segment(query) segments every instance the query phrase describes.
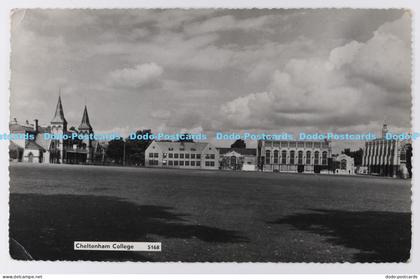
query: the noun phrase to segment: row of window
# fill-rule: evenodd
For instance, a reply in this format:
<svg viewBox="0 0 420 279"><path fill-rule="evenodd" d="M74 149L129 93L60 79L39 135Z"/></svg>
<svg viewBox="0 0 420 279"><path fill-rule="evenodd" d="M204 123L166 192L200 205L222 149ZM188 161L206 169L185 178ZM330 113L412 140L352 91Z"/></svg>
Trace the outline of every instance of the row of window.
<svg viewBox="0 0 420 279"><path fill-rule="evenodd" d="M180 158L178 159L201 159L201 154L179 153L163 153L162 155L164 159L168 158L172 159L172 158L176 159ZM205 159L210 159L214 160L215 158L215 154L206 154ZM157 153L149 153L149 158L159 158L159 154Z"/></svg>
<svg viewBox="0 0 420 279"><path fill-rule="evenodd" d="M273 160L273 164L278 164L280 160L282 165L283 164L287 164L287 158L289 158L289 165L290 164L295 164L295 152L296 151L292 150L289 152L289 157L287 155L287 151L285 150L284 149L281 153L281 157L279 157L280 153L277 149L273 153L273 159L272 161L271 158L271 152L270 150L266 150L265 159L265 163L270 165ZM327 160L328 155L327 151L323 151L325 152L322 152L321 164L323 165L327 165ZM304 159L303 156L303 151L298 151L297 165L298 164L303 164ZM307 151L306 154L305 160L305 164L310 165L311 163L311 151ZM319 159L320 161L319 154L320 156L319 151L315 151L314 154L314 165L319 165Z"/></svg>
<svg viewBox="0 0 420 279"><path fill-rule="evenodd" d="M201 165L201 161L183 161L173 160L169 160L167 161L163 161L162 164L164 166L187 166L200 167ZM214 167L215 165L215 161L206 161L205 164L206 167ZM149 160L149 165L152 166L157 166L158 164L158 160Z"/></svg>
<svg viewBox="0 0 420 279"><path fill-rule="evenodd" d="M290 141L292 142L287 141L283 141L279 143L277 142L273 142L273 146L290 147L292 148L297 147L316 148L324 148L328 148L329 146L329 144L325 142L300 142ZM266 144L269 145L270 145L270 143Z"/></svg>

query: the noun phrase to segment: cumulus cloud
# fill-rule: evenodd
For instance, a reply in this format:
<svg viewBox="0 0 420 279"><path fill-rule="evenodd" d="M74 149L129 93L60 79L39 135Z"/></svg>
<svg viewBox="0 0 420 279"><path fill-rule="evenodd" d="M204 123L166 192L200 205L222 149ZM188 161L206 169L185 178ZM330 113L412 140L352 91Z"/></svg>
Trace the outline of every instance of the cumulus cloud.
<svg viewBox="0 0 420 279"><path fill-rule="evenodd" d="M187 34L192 35L214 32L219 31L225 31L237 29L244 30L258 30L263 26L270 23L274 16L269 16L269 15L246 19L237 19L231 15L226 15L222 16L210 18L204 21L192 24L185 27L184 29ZM270 29L265 29L266 32Z"/></svg>
<svg viewBox="0 0 420 279"><path fill-rule="evenodd" d="M399 20L382 25L369 40L364 43L353 41L331 50L327 58L292 59L281 69L275 70L271 77L270 83L265 92L251 94L237 98L222 105L220 111L224 118L226 125L248 129L260 128L271 129L294 126L302 127L315 126L322 128L341 125L354 126L382 119L385 113L394 113L391 118L398 124L408 124L410 115L410 82L411 78L410 69L410 42L404 34L410 25L410 17L406 14ZM380 107L384 111L375 111Z"/></svg>
<svg viewBox="0 0 420 279"><path fill-rule="evenodd" d="M110 77L113 83L120 86L134 87L134 88L143 86L150 83L154 81L162 75L163 71L162 67L152 62L152 63L141 64L131 68L127 68L119 69L115 70L110 73Z"/></svg>

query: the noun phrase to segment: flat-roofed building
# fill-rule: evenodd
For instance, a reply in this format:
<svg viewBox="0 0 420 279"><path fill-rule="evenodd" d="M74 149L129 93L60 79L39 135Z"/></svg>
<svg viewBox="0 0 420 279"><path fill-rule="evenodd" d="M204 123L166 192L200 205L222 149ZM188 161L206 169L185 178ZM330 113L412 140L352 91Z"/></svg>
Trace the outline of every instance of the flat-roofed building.
<svg viewBox="0 0 420 279"><path fill-rule="evenodd" d="M145 166L150 167L176 168L193 169L219 169L219 155L217 149L212 144L203 142L173 142L153 141L146 150L145 155Z"/></svg>
<svg viewBox="0 0 420 279"><path fill-rule="evenodd" d="M301 173L319 173L323 170L328 170L331 157L331 149L329 141L291 141L285 140L281 141L273 140L258 141L257 154L258 165L260 170L265 171Z"/></svg>

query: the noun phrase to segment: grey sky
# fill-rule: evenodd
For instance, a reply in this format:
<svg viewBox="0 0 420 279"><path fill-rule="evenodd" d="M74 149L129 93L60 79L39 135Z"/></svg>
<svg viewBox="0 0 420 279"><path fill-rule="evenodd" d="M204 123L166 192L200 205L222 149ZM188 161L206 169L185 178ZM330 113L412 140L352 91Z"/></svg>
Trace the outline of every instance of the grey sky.
<svg viewBox="0 0 420 279"><path fill-rule="evenodd" d="M52 119L59 89L61 87L64 110L70 126L79 126L86 98L92 126L96 132L115 131L125 133L141 128L170 132L185 130L194 132L233 131L340 131L359 132L378 131L385 117L393 130L410 129L411 39L411 18L406 10L363 10L341 9L299 10L87 10L18 10L12 16L12 51L11 116L21 120L38 118L45 125Z"/></svg>

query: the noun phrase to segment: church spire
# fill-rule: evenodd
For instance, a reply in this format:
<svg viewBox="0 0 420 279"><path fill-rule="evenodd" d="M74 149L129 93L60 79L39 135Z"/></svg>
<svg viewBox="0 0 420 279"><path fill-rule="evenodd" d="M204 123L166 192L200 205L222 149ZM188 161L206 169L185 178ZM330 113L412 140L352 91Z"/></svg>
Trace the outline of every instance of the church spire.
<svg viewBox="0 0 420 279"><path fill-rule="evenodd" d="M63 108L61 100L61 95L60 93L58 100L56 108L55 114L51 122L52 123L67 123L66 118L65 120Z"/></svg>
<svg viewBox="0 0 420 279"><path fill-rule="evenodd" d="M81 123L78 128L80 130L92 130L92 126L90 124L87 108L86 104L85 106Z"/></svg>

